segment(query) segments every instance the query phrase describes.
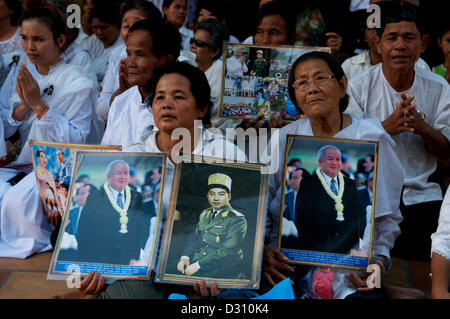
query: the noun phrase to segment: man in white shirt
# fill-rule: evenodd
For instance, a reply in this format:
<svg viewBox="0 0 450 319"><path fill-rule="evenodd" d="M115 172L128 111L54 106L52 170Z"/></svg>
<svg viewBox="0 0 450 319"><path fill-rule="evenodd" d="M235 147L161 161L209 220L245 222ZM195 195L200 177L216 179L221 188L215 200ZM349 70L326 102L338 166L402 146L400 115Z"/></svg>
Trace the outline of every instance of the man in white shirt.
<svg viewBox="0 0 450 319"><path fill-rule="evenodd" d="M436 158L447 158L449 153L450 129L449 125L450 113L450 89L445 80L434 74L416 67L415 64L423 48L420 17L412 7L384 3L381 19L383 27L379 31L380 38L378 46L382 56L383 62L351 80L348 89L350 103L347 112L366 118L380 118L384 128L393 138L396 143L395 150L406 172L401 204L400 206L404 220L400 225L402 233L396 242L393 252L396 256L409 259L429 260L429 252L431 243L430 236L437 226L439 208L442 202L442 192L438 184L427 181L436 168Z"/></svg>
<svg viewBox="0 0 450 319"><path fill-rule="evenodd" d="M232 56L226 60L227 68L227 72L228 76L235 78L242 78L244 73L248 72L248 70L247 66L245 62L245 55L243 55L242 48L238 47L235 47L234 50L233 56Z"/></svg>
<svg viewBox="0 0 450 319"><path fill-rule="evenodd" d="M150 89L148 85L153 75L153 70L158 66L171 61L176 61L180 50L181 37L175 27L171 24L167 22L159 22L153 23L146 20L142 20L135 23L130 29L126 42L128 56L126 62L128 77L128 81L131 86L128 90L117 96L112 103L108 116L107 125L102 141L102 145L122 145L122 147L127 147L132 143L139 139L141 135L153 129L154 125L153 115L150 105L149 97Z"/></svg>

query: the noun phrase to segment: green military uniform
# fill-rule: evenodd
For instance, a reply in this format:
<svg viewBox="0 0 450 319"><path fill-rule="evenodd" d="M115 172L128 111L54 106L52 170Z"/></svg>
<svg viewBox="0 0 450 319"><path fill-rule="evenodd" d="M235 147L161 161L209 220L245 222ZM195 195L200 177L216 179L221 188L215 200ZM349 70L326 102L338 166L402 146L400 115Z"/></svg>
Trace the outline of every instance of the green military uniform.
<svg viewBox="0 0 450 319"><path fill-rule="evenodd" d="M238 212L228 205L217 216L213 218L213 208L205 209L200 216L195 233L200 240L200 247L194 255L192 262L198 262L200 266L200 270L195 275L205 277L230 277L235 278L241 269L238 265L243 264L243 252L241 246L245 238L247 227L247 222L243 214Z"/></svg>
<svg viewBox="0 0 450 319"><path fill-rule="evenodd" d="M253 70L256 76L261 77L267 76L267 63L265 59L256 59L254 63L254 65Z"/></svg>

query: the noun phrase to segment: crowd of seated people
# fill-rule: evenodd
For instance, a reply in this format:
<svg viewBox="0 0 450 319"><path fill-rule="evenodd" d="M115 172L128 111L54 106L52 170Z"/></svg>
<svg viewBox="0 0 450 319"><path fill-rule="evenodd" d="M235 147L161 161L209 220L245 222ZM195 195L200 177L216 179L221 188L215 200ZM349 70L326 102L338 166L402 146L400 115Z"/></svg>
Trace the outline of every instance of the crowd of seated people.
<svg viewBox="0 0 450 319"><path fill-rule="evenodd" d="M279 169L268 177L268 200L260 292L264 293L287 277L291 277L297 298L320 298L302 285L305 279L325 270L318 266L292 266L279 248L278 232L283 221L283 244L297 242L301 202L309 195L304 190L317 173L305 169L300 158L292 159L284 170L286 135L297 135L379 142L378 167L374 171L374 153L362 158L352 158L346 151L339 154L340 172L353 183L363 207L374 205L374 233L371 263L378 265L385 275L392 269L392 257L428 262L432 273L431 298L450 298L450 197L448 189L450 173L450 28L447 16L424 1L335 1L309 0L296 3L280 0L241 1L227 0L204 1L200 0L83 0L79 28L69 26L68 0L0 0L0 232L0 257L24 258L53 249L62 219L43 214L35 172L22 168L32 163L28 140L58 143L120 145L123 151L169 153L180 140L170 136L175 129L218 129L190 142L192 153L213 154L215 143L231 144L223 156L227 158L254 158L224 137L227 129L279 128L268 144L278 144L280 151L271 156ZM301 116L290 124L277 113L255 111L249 103L242 108L241 116L252 115L252 119L227 118L222 115L237 115L233 104L222 103L222 98L240 93L247 98L257 96L257 66L243 49L245 45L322 47L329 52L307 52L289 66L288 79L275 80L288 87L282 92ZM76 294L77 298L164 298L178 289L174 286L155 285L149 281L120 280L107 286L99 273L89 273ZM331 298L424 298L420 291L382 284L381 288L368 288L365 279L370 274L339 269L335 279L343 288ZM130 180L131 187L142 194L143 206L154 213L160 189L161 167L149 172L142 185ZM88 180L79 178L75 183L72 213L78 221L86 199L97 190ZM173 177L174 159L167 157L160 214L167 214ZM228 292L200 281L192 285L196 294L226 298ZM239 22L235 18L240 5L245 5L247 18ZM225 53L224 43L242 44ZM255 54L263 65L263 49ZM377 4L380 16L368 8ZM75 222L67 232L77 234ZM371 192L376 180L376 198Z"/></svg>

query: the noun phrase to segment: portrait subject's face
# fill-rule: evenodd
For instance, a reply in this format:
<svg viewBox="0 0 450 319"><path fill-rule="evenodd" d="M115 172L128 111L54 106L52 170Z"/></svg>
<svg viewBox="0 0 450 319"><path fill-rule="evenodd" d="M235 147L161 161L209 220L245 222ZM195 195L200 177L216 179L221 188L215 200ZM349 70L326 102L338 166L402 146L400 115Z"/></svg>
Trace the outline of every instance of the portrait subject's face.
<svg viewBox="0 0 450 319"><path fill-rule="evenodd" d="M341 153L333 149L327 149L324 154L323 158L319 159L319 164L321 168L322 171L328 176L332 178L333 178L337 175L341 168Z"/></svg>
<svg viewBox="0 0 450 319"><path fill-rule="evenodd" d="M155 56L152 51L153 49L153 42L151 34L144 30L136 30L129 34L126 41L126 47L127 57L126 62L128 74L128 81L130 85L136 85L145 86L152 77L155 68L163 63L163 59Z"/></svg>
<svg viewBox="0 0 450 319"><path fill-rule="evenodd" d="M64 154L60 151L58 151L56 155L57 155L58 161L62 163L64 160Z"/></svg>
<svg viewBox="0 0 450 319"><path fill-rule="evenodd" d="M108 175L107 173L107 179L110 186L114 189L119 192L121 192L129 182L130 178L129 172L129 168L126 164L122 163L119 163L115 164L112 170Z"/></svg>
<svg viewBox="0 0 450 319"><path fill-rule="evenodd" d="M396 23L388 23L378 43L379 54L381 54L384 65L390 70L409 70L413 69L416 62L424 49L422 37L414 22L407 21L403 21Z"/></svg>
<svg viewBox="0 0 450 319"><path fill-rule="evenodd" d="M44 152L41 152L39 155L38 160L40 164L41 167L46 167L47 165L47 161L46 156Z"/></svg>
<svg viewBox="0 0 450 319"><path fill-rule="evenodd" d="M210 204L214 209L218 210L228 205L229 201L231 198L231 194L228 193L225 189L221 188L213 188L208 191L207 197Z"/></svg>

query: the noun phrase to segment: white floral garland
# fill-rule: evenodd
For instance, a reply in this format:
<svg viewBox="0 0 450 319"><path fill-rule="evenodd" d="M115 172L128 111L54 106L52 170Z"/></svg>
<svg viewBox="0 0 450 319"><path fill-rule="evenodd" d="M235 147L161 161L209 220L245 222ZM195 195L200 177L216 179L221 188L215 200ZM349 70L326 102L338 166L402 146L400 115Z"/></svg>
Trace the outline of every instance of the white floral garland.
<svg viewBox="0 0 450 319"><path fill-rule="evenodd" d="M344 181L343 176L341 172L338 172L338 174L339 190L337 195L333 193L328 185L325 180L321 172L320 168L316 168L316 174L318 177L322 185L327 193L335 202L335 208L337 212L337 216L336 220L340 221L344 221L344 217L343 212L344 206L342 203L342 198L344 191Z"/></svg>
<svg viewBox="0 0 450 319"><path fill-rule="evenodd" d="M121 227L119 232L124 234L128 232L127 229L127 225L128 221L127 212L131 202L131 194L130 187L127 185L125 188L125 194L126 198L124 208L120 208L117 204L113 197L113 195L109 187L108 183L104 183L104 189L113 208L119 213L120 217L120 221Z"/></svg>

